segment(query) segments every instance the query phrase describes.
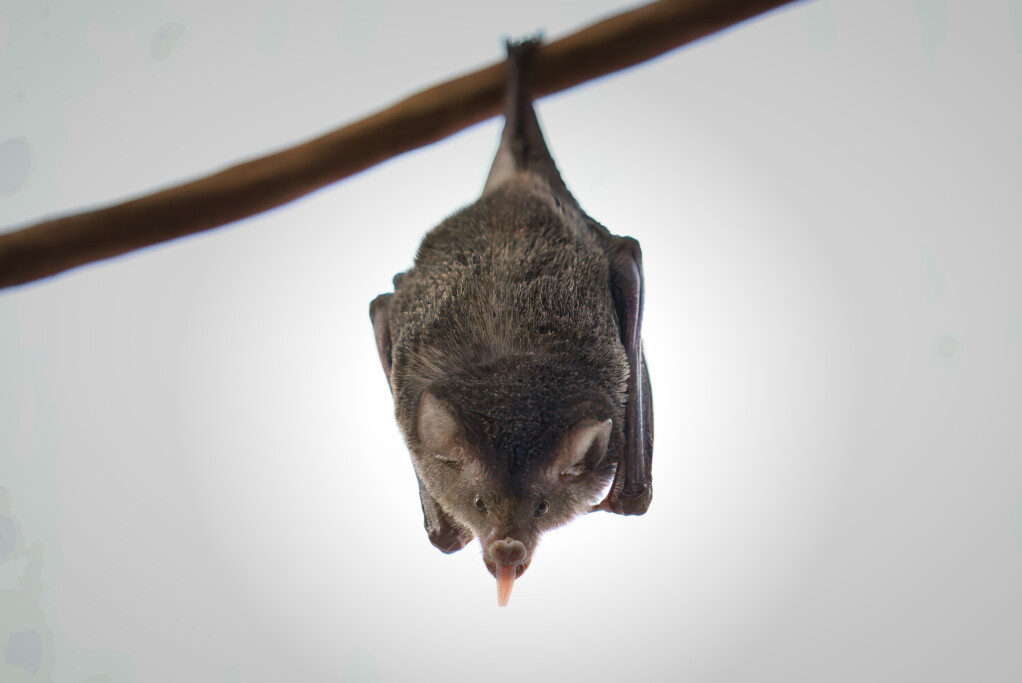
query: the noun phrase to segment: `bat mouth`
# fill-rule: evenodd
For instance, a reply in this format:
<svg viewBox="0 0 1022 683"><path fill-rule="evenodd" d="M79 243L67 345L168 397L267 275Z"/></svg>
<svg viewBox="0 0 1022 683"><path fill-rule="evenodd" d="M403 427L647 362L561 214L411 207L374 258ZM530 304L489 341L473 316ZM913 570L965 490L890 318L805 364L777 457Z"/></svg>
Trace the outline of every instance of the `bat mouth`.
<svg viewBox="0 0 1022 683"><path fill-rule="evenodd" d="M514 578L517 579L524 573L531 563L531 559L526 562L514 565L515 571ZM508 565L498 565L498 564L488 560L484 560L487 569L496 579L499 566L500 567L510 566Z"/></svg>

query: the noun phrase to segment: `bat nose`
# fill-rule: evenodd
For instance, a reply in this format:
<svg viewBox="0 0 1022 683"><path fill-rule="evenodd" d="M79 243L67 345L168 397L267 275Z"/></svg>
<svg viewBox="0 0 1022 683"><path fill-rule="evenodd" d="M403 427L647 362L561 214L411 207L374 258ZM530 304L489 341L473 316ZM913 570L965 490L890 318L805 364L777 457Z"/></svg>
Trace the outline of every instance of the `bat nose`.
<svg viewBox="0 0 1022 683"><path fill-rule="evenodd" d="M509 538L502 540L498 540L490 544L489 553L494 562L503 565L516 565L521 563L525 560L527 552L524 544L520 541Z"/></svg>

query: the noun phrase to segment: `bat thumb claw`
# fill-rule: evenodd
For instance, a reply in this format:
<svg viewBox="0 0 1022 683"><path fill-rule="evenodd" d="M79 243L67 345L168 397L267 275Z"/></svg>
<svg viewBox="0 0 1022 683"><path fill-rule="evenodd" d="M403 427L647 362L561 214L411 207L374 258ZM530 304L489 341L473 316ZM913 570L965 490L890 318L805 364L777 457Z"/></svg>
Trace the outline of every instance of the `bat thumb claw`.
<svg viewBox="0 0 1022 683"><path fill-rule="evenodd" d="M613 491L599 504L591 508L590 512L605 511L623 515L642 515L648 510L652 497L652 489L649 485L635 487L631 490L626 490L615 495Z"/></svg>

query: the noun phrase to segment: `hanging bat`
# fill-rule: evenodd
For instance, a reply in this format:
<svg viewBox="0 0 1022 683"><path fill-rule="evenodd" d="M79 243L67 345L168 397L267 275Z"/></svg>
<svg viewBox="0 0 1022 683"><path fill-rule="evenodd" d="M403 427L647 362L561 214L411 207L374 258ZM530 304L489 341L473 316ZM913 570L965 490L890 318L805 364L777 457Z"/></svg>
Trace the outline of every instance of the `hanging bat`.
<svg viewBox="0 0 1022 683"><path fill-rule="evenodd" d="M379 354L393 396L397 422L407 443L418 480L425 527L432 545L448 554L479 538L486 567L497 579L499 605L506 605L515 580L528 568L542 533L593 510L605 510L620 514L644 514L650 503L653 424L650 386L640 337L643 303L643 276L638 241L613 235L584 212L564 184L542 136L527 85L526 69L538 41L508 42L505 127L480 200L449 217L424 237L411 269L394 277L394 293L379 295L369 307Z"/></svg>

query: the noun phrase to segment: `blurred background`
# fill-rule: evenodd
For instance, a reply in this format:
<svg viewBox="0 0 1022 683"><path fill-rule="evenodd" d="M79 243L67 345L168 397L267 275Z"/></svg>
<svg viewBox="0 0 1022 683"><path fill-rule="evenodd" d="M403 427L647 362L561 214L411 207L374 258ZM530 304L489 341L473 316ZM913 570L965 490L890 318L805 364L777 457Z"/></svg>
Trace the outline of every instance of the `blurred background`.
<svg viewBox="0 0 1022 683"><path fill-rule="evenodd" d="M647 293L644 335L656 406L655 498L645 517L589 516L547 536L504 610L475 543L452 557L437 552L425 537L414 476L375 349L367 306L411 260L424 232L479 195L500 131L495 119L251 220L0 293L0 680L87 683L313 681L706 681L1017 680L1022 673L1022 130L1022 1L980 2L819 0L782 9L651 62L540 101L539 115L565 180L585 209L614 232L636 237L644 247ZM552 39L632 5L610 0L472 2L55 0L0 5L0 230L133 197L297 143L370 113L428 85L502 59L502 38L542 30Z"/></svg>

